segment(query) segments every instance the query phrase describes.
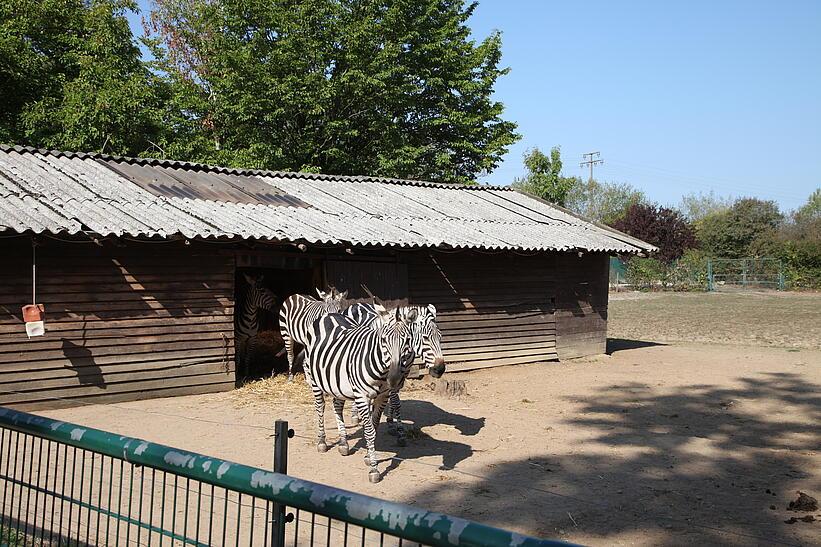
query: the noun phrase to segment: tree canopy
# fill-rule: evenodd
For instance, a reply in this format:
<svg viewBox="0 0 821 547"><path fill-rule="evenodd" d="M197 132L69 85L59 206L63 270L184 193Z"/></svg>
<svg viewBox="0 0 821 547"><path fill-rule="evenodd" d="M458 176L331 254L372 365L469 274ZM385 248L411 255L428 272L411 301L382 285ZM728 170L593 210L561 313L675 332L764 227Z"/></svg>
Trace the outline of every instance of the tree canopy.
<svg viewBox="0 0 821 547"><path fill-rule="evenodd" d="M727 210L732 206L734 201L732 197L725 197L717 195L712 189L709 193L690 193L682 196L681 202L679 209L691 222L698 223L704 218L712 214L719 213Z"/></svg>
<svg viewBox="0 0 821 547"><path fill-rule="evenodd" d="M634 204L627 211L623 218L616 221L613 226L617 229L659 247L657 255L660 260L669 263L681 257L686 250L695 248L697 244L694 228L680 212L674 209L647 204Z"/></svg>
<svg viewBox="0 0 821 547"><path fill-rule="evenodd" d="M496 31L481 41L472 39L468 23L476 4L453 0L154 0L145 24L152 61L143 60L124 15L138 8L134 0L8 0L0 5L0 141L46 147L136 155L152 155L246 167L377 175L466 183L495 168L510 145L518 139L514 123L503 119L503 105L491 97L498 79L508 72L501 64L501 36Z"/></svg>
<svg viewBox="0 0 821 547"><path fill-rule="evenodd" d="M568 194L573 187L580 183L579 178L561 176L562 164L559 146L551 148L549 157L538 148L528 150L523 157L523 163L528 173L523 177L515 179L512 184L513 187L550 202L560 205L565 205Z"/></svg>
<svg viewBox="0 0 821 547"><path fill-rule="evenodd" d="M9 0L0 4L0 98L0 141L82 151L106 151L121 154L136 155L147 150L162 131L164 85L144 65L124 14L137 8L134 0Z"/></svg>
<svg viewBox="0 0 821 547"><path fill-rule="evenodd" d="M566 206L573 211L589 219L606 224L611 225L626 214L627 210L634 204L646 203L646 198L643 192L626 183L610 183L593 180L583 181L579 180L570 190L566 199Z"/></svg>
<svg viewBox="0 0 821 547"><path fill-rule="evenodd" d="M379 175L467 183L496 167L509 146L518 139L514 123L502 119L503 105L491 97L497 80L508 71L501 67L501 36L495 32L477 44L471 38L467 22L476 7L461 0L309 0L301 2L286 0L155 0L150 19L151 44L158 68L168 77L173 93L174 132L165 142L166 152L177 158L265 168Z"/></svg>
<svg viewBox="0 0 821 547"><path fill-rule="evenodd" d="M733 258L739 258L757 255L753 245L758 239L771 237L782 223L784 218L775 202L751 198L743 198L736 201L729 209L711 214L703 218L699 224L698 237L704 251L713 256Z"/></svg>

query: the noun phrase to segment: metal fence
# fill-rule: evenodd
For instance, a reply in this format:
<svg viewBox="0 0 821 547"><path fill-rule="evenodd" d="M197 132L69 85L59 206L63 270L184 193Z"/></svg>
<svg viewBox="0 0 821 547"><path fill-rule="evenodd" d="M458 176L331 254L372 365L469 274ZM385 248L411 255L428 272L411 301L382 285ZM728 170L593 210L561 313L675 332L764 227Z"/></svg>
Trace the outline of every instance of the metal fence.
<svg viewBox="0 0 821 547"><path fill-rule="evenodd" d="M718 258L708 259L707 266L707 282L709 291L719 290L723 288L766 288L784 290L785 282L783 267L780 260L772 258L744 258L740 259Z"/></svg>
<svg viewBox="0 0 821 547"><path fill-rule="evenodd" d="M454 517L363 495L273 472L100 430L0 407L0 545L24 546L69 545L138 545L142 546L211 545L360 545L399 546L403 545L542 546L567 544L529 537ZM278 421L276 435L279 467L284 468L287 451L287 425Z"/></svg>

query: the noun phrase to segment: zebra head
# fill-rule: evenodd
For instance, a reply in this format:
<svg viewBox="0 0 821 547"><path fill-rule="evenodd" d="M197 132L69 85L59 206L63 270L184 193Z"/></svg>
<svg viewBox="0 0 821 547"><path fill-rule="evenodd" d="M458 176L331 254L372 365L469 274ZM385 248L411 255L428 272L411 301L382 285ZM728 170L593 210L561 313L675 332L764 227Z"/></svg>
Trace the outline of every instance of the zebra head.
<svg viewBox="0 0 821 547"><path fill-rule="evenodd" d="M326 313L339 313L342 311L343 303L347 297L348 290L340 292L332 286L329 291L323 291L319 289L316 289L318 296L323 303L326 311Z"/></svg>
<svg viewBox="0 0 821 547"><path fill-rule="evenodd" d="M251 276L246 273L244 276L248 285L248 289L245 297L244 306L247 313L255 314L259 309L270 311L274 308L276 297L274 293L263 284L264 276L261 274L255 276Z"/></svg>
<svg viewBox="0 0 821 547"><path fill-rule="evenodd" d="M418 318L413 323L412 327L414 339L414 350L417 355L421 356L432 377L437 378L441 377L445 371L445 362L441 348L441 333L436 321L436 307L431 304L426 307L418 307Z"/></svg>
<svg viewBox="0 0 821 547"><path fill-rule="evenodd" d="M407 356L413 353L413 339L412 326L418 317L418 311L414 308L398 308L394 310L388 310L380 304L374 304L378 316L377 320L379 325L380 341L382 348L382 354L388 358L389 366L387 378L388 386L391 390L400 388L405 379L405 372L403 364L408 361Z"/></svg>

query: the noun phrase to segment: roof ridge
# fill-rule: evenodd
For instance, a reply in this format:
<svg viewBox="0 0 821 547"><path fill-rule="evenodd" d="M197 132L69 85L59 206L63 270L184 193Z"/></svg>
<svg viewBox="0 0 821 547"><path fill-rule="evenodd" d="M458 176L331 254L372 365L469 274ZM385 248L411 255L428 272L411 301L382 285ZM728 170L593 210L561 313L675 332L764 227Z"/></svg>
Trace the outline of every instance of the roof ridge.
<svg viewBox="0 0 821 547"><path fill-rule="evenodd" d="M0 143L0 151L37 154L59 157L86 159L150 166L181 168L194 171L213 172L224 174L262 176L298 179L337 181L342 182L370 182L463 190L492 190L511 191L512 189L506 186L480 185L466 185L455 183L447 183L389 177L384 177L369 175L349 175L287 171L222 166L204 163L179 160L144 157L121 156L97 152L88 152L68 151L35 147L26 145L13 145Z"/></svg>

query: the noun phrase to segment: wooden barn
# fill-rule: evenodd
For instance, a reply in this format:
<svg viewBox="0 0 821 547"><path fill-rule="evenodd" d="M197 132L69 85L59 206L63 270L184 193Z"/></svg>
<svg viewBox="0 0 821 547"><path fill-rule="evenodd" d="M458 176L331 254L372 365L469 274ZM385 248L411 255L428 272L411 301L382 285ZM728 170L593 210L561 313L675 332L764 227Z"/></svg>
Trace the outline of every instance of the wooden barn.
<svg viewBox="0 0 821 547"><path fill-rule="evenodd" d="M243 375L265 374L285 364L271 352L254 361L257 369L236 373L234 313L241 313L247 275L259 276L280 302L290 294L333 285L355 299L365 297L361 286L394 303L435 304L449 370L549 361L605 352L609 255L653 251L652 246L505 187L460 186L362 176L354 177L232 169L165 160L126 158L5 146L0 149L0 404L28 409L219 391L233 388ZM44 304L45 335L28 338L21 308L31 303ZM276 348L277 319L276 309L262 315L260 337Z"/></svg>

